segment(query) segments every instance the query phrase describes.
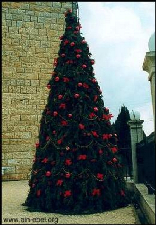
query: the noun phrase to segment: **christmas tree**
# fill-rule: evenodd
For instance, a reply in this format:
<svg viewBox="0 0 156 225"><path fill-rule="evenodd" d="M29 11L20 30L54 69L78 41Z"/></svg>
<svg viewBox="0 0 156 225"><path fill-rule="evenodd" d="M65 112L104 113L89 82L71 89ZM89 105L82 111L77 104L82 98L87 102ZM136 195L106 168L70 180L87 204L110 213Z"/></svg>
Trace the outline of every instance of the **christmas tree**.
<svg viewBox="0 0 156 225"><path fill-rule="evenodd" d="M126 189L121 166L119 159L117 155L118 149L116 142L117 137L112 131L112 126L110 122L112 115L104 105L102 94L93 70L94 59L92 59L87 42L80 32L81 26L77 17L73 15L72 11L68 10L65 14L66 28L63 36L60 37L61 42L58 54L58 58L54 60L54 70L51 78L47 86L49 90L49 94L45 108L40 123L39 141L36 145L36 152L32 168L31 177L29 181L30 190L27 198L25 204L30 211L42 211L68 213L73 214L99 212L125 206L127 199Z"/></svg>

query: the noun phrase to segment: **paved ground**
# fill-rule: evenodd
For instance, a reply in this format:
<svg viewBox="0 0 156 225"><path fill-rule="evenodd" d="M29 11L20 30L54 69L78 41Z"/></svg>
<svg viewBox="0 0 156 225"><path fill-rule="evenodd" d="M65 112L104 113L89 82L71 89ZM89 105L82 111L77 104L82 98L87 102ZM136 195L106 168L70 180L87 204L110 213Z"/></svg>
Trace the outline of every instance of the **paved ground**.
<svg viewBox="0 0 156 225"><path fill-rule="evenodd" d="M29 190L28 181L7 181L2 183L2 224L140 224L136 215L134 207L130 205L126 207L115 210L102 213L93 214L89 215L65 215L50 213L28 212L25 207L21 205L25 200Z"/></svg>

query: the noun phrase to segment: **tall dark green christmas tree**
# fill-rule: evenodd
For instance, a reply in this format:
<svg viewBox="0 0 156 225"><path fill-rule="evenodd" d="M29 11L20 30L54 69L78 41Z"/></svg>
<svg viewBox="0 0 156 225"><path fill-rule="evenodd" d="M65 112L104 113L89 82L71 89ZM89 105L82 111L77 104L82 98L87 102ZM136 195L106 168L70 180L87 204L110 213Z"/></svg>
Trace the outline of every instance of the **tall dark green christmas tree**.
<svg viewBox="0 0 156 225"><path fill-rule="evenodd" d="M116 134L113 134L110 120L112 116L109 112L108 108L104 107L104 103L102 99L102 94L93 70L94 59L92 59L87 42L80 32L81 26L76 16L69 9L65 14L66 28L63 36L59 37L61 41L58 56L54 63L54 70L51 78L47 86L50 90L46 106L43 112L40 124L39 141L36 145L36 153L32 168L31 177L29 181L30 190L27 198L25 204L30 211L42 211L68 213L73 214L99 212L125 206L127 199L127 192L125 188L125 183L120 162L118 156L118 148L116 144Z"/></svg>

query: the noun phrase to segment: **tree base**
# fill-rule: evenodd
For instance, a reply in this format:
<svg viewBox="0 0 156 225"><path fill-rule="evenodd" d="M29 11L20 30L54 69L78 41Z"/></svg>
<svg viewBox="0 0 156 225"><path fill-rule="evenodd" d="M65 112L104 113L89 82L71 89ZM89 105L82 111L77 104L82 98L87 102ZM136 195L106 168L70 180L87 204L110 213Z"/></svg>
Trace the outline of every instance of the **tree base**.
<svg viewBox="0 0 156 225"><path fill-rule="evenodd" d="M88 207L79 209L75 208L74 210L74 208L68 209L53 209L49 210L41 208L35 208L31 206L29 206L25 203L22 204L22 206L26 206L27 207L26 210L30 212L38 212L51 213L55 213L65 215L87 215L92 214L103 213L109 211L114 210L128 206L131 203L128 201L124 203L121 205L111 207L113 208L106 207L102 209L94 208L90 208Z"/></svg>

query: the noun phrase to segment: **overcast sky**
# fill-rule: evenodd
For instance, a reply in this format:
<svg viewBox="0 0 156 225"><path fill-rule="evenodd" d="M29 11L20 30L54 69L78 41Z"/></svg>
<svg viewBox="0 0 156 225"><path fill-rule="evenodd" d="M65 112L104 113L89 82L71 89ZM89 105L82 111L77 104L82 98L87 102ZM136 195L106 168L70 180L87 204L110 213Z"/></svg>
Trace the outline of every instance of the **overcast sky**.
<svg viewBox="0 0 156 225"><path fill-rule="evenodd" d="M144 120L143 126L144 132L148 135L154 130L153 113L151 96L150 83L148 80L148 72L143 71L142 67L145 55L149 51L148 46L149 37L155 32L155 2L78 2L80 22L82 26L81 31L87 42L95 62L94 68L95 74L101 88L104 99L105 106L109 108L111 113L114 115L112 122L116 119L120 109L123 104L127 107L130 112L132 112L132 110L140 112L140 119Z"/></svg>

